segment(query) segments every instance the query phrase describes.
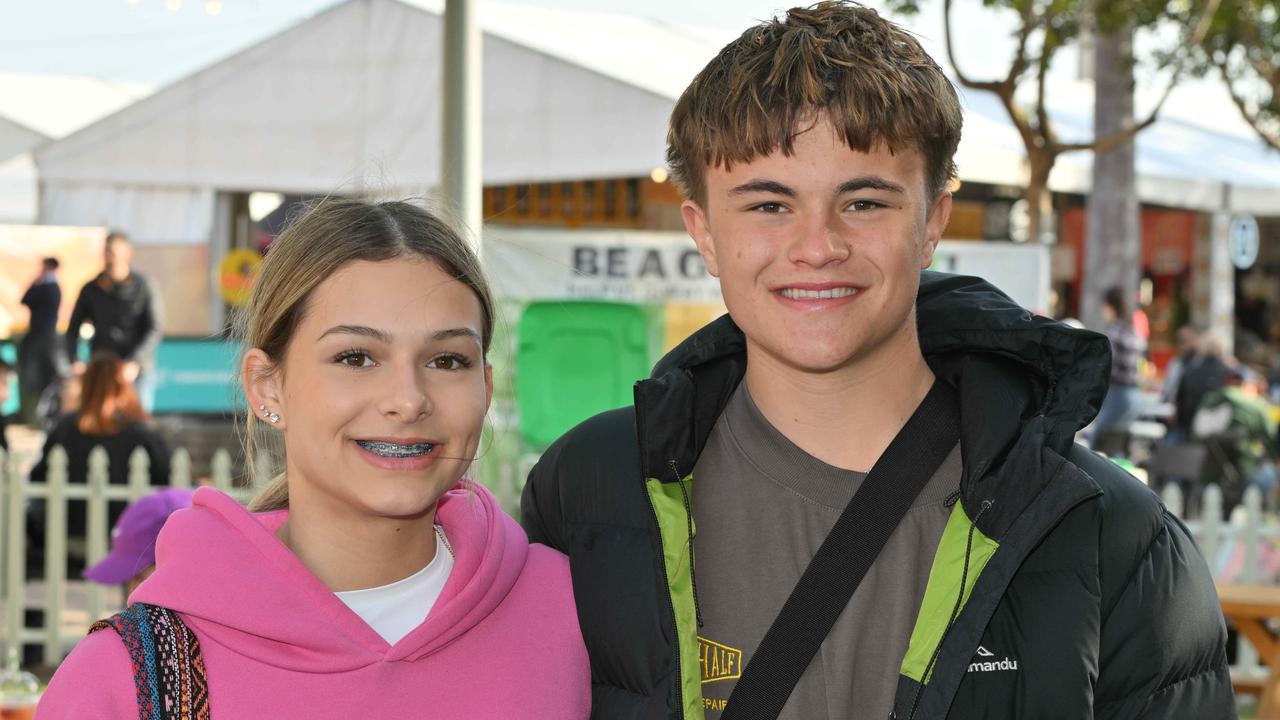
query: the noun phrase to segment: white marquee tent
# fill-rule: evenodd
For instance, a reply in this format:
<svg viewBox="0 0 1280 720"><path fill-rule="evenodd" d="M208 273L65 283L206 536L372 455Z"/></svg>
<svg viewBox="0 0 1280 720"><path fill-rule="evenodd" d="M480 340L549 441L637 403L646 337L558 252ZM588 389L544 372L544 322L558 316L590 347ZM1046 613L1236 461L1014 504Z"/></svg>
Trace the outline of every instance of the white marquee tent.
<svg viewBox="0 0 1280 720"><path fill-rule="evenodd" d="M440 165L441 15L397 0L349 0L44 149L36 155L42 186L42 223L113 224L131 228L141 242L205 242L208 237L218 190L318 193L373 187L390 193L421 194L437 186ZM523 43L494 28L529 32L525 18L535 20L546 11L504 6L484 6L484 177L486 182L645 175L662 162L666 119L672 104L671 97ZM623 45L642 37L661 37L663 42L633 48L636 67L661 67L665 54L695 56L707 43L690 39L674 49L672 35L658 33L647 20L611 17L608 28L563 28L563 33L607 33ZM548 45L570 40L549 34Z"/></svg>
<svg viewBox="0 0 1280 720"><path fill-rule="evenodd" d="M60 138L145 96L151 90L145 86L86 78L20 73L0 72L0 223L29 223L34 221L37 213L36 172L30 151L51 140Z"/></svg>
<svg viewBox="0 0 1280 720"><path fill-rule="evenodd" d="M220 192L260 190L312 194L367 189L402 195L427 193L437 185L440 166L441 6L422 0L348 0L36 152L41 188L41 223L123 226L142 242L173 244L210 242ZM681 89L726 40L696 29L634 17L489 3L479 6L483 30L483 176L486 184L645 175L663 163L666 120ZM1257 138L1209 127L1172 112L1138 138L1139 191L1145 201L1199 210L1233 209L1272 215L1280 192L1280 154L1267 151ZM1022 146L1001 108L987 94L967 92L965 135L957 159L963 180L1017 186L1026 182ZM1067 138L1088 136L1091 99L1081 88L1066 88L1053 112ZM1064 156L1049 183L1052 190L1087 191L1089 153Z"/></svg>

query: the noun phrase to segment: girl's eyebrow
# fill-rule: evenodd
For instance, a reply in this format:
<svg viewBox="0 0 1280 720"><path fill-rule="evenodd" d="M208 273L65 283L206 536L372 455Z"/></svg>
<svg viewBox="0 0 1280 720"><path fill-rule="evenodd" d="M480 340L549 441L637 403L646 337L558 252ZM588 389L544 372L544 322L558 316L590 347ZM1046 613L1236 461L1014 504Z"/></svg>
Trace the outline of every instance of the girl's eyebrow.
<svg viewBox="0 0 1280 720"><path fill-rule="evenodd" d="M391 334L385 331L366 326L352 325L337 325L330 328L320 335L319 339L335 334L349 334L369 337L384 343L390 343L392 338Z"/></svg>
<svg viewBox="0 0 1280 720"><path fill-rule="evenodd" d="M468 337L480 341L481 339L480 334L470 327L460 327L437 331L430 336L433 341L438 341L458 337Z"/></svg>
<svg viewBox="0 0 1280 720"><path fill-rule="evenodd" d="M369 337L386 344L391 344L393 336L386 331L366 326L354 325L336 325L323 332L319 339L335 334L348 334ZM481 339L479 333L470 327L456 327L437 331L428 336L431 341L439 341L459 337L468 337L477 340Z"/></svg>

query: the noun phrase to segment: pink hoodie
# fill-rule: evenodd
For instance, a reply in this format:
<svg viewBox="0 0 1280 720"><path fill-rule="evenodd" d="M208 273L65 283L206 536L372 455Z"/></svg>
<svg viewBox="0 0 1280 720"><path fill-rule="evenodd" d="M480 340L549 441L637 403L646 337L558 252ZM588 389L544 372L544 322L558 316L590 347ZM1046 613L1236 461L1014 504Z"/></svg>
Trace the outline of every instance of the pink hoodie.
<svg viewBox="0 0 1280 720"><path fill-rule="evenodd" d="M522 529L499 509L488 491L478 487L473 491L455 489L441 498L437 516L456 553L453 571L427 620L391 647L312 574L273 534L287 518L287 511L252 515L227 495L206 487L196 491L192 508L175 512L161 532L157 546L157 570L129 599L175 609L200 641L206 664L213 720L274 719L423 718L569 720L588 718L591 672L577 620L566 557L546 547L529 544ZM127 720L138 717L131 661L118 635L109 629L85 637L57 670L37 710L39 720L67 718Z"/></svg>

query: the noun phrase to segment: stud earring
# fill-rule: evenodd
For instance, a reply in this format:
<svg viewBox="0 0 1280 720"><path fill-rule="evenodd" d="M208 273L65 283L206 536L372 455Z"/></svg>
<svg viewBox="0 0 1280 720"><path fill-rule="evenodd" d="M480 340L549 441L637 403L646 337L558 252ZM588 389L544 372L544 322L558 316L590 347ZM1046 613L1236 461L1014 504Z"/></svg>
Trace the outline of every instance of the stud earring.
<svg viewBox="0 0 1280 720"><path fill-rule="evenodd" d="M266 405L264 404L260 404L258 408L259 411L265 413L266 409Z"/></svg>
<svg viewBox="0 0 1280 720"><path fill-rule="evenodd" d="M264 413L264 418L268 420L272 423L277 423L280 419L280 415L275 412Z"/></svg>

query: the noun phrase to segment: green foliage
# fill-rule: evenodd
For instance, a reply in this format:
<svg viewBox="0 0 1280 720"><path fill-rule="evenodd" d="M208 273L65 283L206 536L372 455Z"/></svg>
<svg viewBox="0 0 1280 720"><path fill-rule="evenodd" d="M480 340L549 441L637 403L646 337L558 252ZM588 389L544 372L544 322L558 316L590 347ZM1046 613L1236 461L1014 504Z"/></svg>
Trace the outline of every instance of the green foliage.
<svg viewBox="0 0 1280 720"><path fill-rule="evenodd" d="M1036 55L1053 55L1056 51L1080 38L1082 34L1096 27L1101 34L1108 34L1124 28L1151 29L1162 26L1185 28L1194 24L1203 5L1203 0L1004 0L980 0L982 6L993 11L1003 11L1025 20L1014 32L1015 41L1022 35L1035 39ZM925 3L920 0L887 0L885 5L889 11L906 16L917 16ZM1155 57L1160 65L1167 65L1176 59L1175 47L1157 49ZM1240 2L1256 2L1260 0L1236 0ZM1276 0L1267 0L1274 5Z"/></svg>
<svg viewBox="0 0 1280 720"><path fill-rule="evenodd" d="M1202 44L1199 70L1216 69L1226 84L1242 115L1268 144L1280 150L1280 0L1223 0L1213 16L1209 31Z"/></svg>
<svg viewBox="0 0 1280 720"><path fill-rule="evenodd" d="M1103 35L1125 26L1137 29L1178 28L1176 41L1154 49L1146 64L1201 76L1215 72L1224 80L1243 116L1267 143L1280 150L1280 0L1067 0L970 0L970 5L981 5L986 11L1008 13L1023 20L1013 31L1013 39L1026 51L1011 58L1009 76L993 83L961 81L969 87L997 92L1009 91L1044 63L1050 62L1058 50L1076 40L1093 26ZM911 16L921 12L925 0L887 0L886 5L891 12ZM1035 111L1010 107L1013 120L1037 124ZM954 53L963 58L963 47ZM1202 17L1209 23L1201 30Z"/></svg>
<svg viewBox="0 0 1280 720"><path fill-rule="evenodd" d="M1018 20L1012 33L1014 49L1005 73L995 78L975 78L967 75L962 66L963 47L957 48L950 15L958 0L942 0L947 55L960 85L997 95L1024 143L1030 170L1025 196L1030 207L1029 223L1031 236L1038 236L1041 207L1048 178L1059 154L1089 150L1102 152L1132 141L1134 135L1154 122L1157 111L1185 68L1189 47L1199 46L1207 19L1220 0L980 0L984 12L1010 14ZM1169 82L1163 97L1149 116L1114 133L1085 142L1063 142L1056 136L1045 98L1048 92L1048 71L1057 52L1088 33L1112 34L1140 30L1170 30L1162 35L1176 38L1166 50L1154 54L1158 63L1169 66ZM908 15L917 15L923 8L924 0L885 0L888 11ZM1034 102L1021 101L1018 88L1025 83L1034 83ZM960 4L975 6L976 0L960 0Z"/></svg>
<svg viewBox="0 0 1280 720"><path fill-rule="evenodd" d="M1114 0L1099 3L1094 13L1094 2L1087 0L980 0L985 8L1009 10L1020 16L1029 14L1035 17L1052 17L1061 24L1063 41L1068 41L1078 34L1081 24L1080 19L1093 15L1103 31L1113 30L1129 23L1139 27L1147 26L1168 18L1182 16L1194 10L1194 0ZM886 7L892 12L909 16L918 15L922 6L921 0L887 0Z"/></svg>

